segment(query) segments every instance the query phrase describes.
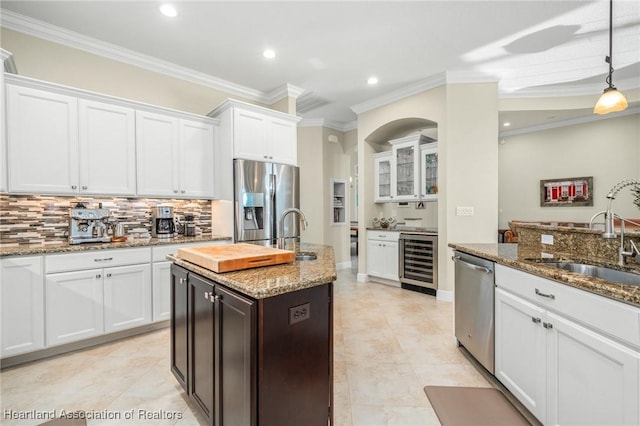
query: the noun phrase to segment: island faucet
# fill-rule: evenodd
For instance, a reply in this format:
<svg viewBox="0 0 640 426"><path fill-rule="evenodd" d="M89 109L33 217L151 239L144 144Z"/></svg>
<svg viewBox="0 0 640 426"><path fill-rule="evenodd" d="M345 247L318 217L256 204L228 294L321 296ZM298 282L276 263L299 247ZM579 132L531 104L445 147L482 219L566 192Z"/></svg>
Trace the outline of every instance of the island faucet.
<svg viewBox="0 0 640 426"><path fill-rule="evenodd" d="M589 224L589 229L593 229L594 220L600 215L604 215L604 229L603 238L612 239L617 237L614 224L614 219L618 218L621 224L620 231L620 246L618 250L618 264L624 267L625 261L625 257L635 257L636 263L640 263L640 251L633 241L629 239L631 247L629 251L625 251L624 246L624 223L627 222L639 226L640 224L622 217L615 213L611 209L612 203L619 191L624 188L630 186L640 186L640 180L624 180L615 185L609 192L606 197L608 199L607 210L598 212L591 217Z"/></svg>
<svg viewBox="0 0 640 426"><path fill-rule="evenodd" d="M279 223L277 228L279 236L277 240L277 247L280 249L284 249L285 245L284 226L284 221L286 216L290 213L297 213L300 217L300 223L303 231L309 225L304 214L300 209L296 208L289 208L284 210L281 215L279 219Z"/></svg>

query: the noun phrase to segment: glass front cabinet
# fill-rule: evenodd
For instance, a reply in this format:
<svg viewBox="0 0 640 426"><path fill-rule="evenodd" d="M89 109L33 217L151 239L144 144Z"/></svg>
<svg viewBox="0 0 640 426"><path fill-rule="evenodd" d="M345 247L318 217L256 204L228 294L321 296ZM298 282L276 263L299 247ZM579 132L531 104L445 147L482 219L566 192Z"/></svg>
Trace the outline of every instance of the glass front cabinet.
<svg viewBox="0 0 640 426"><path fill-rule="evenodd" d="M415 201L419 199L419 184L420 164L419 147L420 135L414 135L388 141L392 146L393 159L395 166L395 179L392 178L393 187L392 194L394 201Z"/></svg>
<svg viewBox="0 0 640 426"><path fill-rule="evenodd" d="M392 185L391 179L392 163L392 153L389 151L378 153L373 155L374 159L375 175L375 195L374 193L375 202L388 202L392 201L391 191Z"/></svg>
<svg viewBox="0 0 640 426"><path fill-rule="evenodd" d="M438 146L437 142L420 145L421 168L421 199L424 201L436 201L438 192Z"/></svg>

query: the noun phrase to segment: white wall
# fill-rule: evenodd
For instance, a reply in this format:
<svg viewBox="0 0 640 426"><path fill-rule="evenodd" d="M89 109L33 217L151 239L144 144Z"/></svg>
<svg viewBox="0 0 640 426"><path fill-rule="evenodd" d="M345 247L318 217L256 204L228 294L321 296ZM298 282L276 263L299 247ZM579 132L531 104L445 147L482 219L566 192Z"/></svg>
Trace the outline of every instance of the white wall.
<svg viewBox="0 0 640 426"><path fill-rule="evenodd" d="M542 221L567 221L588 222L593 214L606 208L606 195L617 182L627 179L640 179L640 114L618 116L611 114L607 119L502 138L499 147L499 228L507 228L509 220ZM587 207L540 207L539 180L582 176L594 176L594 205ZM640 218L640 210L632 204L633 198L629 189L623 189L613 203L613 211L626 218Z"/></svg>
<svg viewBox="0 0 640 426"><path fill-rule="evenodd" d="M306 243L325 244L325 228L326 218L325 199L329 197L325 192L328 185L324 184L325 178L322 164L323 152L323 131L322 127L298 127L298 164L300 168L300 208L304 212L309 224L306 230L301 232L301 241Z"/></svg>

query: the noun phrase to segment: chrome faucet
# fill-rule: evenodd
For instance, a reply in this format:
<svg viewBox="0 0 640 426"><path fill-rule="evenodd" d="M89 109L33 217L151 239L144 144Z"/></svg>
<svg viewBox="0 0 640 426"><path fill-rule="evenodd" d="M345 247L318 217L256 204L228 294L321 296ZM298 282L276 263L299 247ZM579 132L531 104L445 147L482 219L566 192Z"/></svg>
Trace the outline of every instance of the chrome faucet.
<svg viewBox="0 0 640 426"><path fill-rule="evenodd" d="M284 221L286 216L290 213L297 213L300 217L300 222L302 230L305 230L308 225L308 223L304 214L300 209L296 208L289 208L284 210L281 215L279 219L279 223L277 228L279 236L277 240L277 247L280 249L284 249L285 245L284 226Z"/></svg>
<svg viewBox="0 0 640 426"><path fill-rule="evenodd" d="M625 264L625 257L635 257L636 263L640 263L640 252L634 242L629 239L631 247L629 252L624 250L624 223L627 222L639 226L640 224L622 217L618 215L611 210L612 203L619 191L624 188L630 186L640 186L640 180L624 180L615 185L609 192L606 197L608 199L607 210L598 212L591 217L589 224L589 229L593 229L594 220L600 215L604 215L604 232L602 236L607 239L612 239L617 237L615 230L614 219L618 218L621 224L620 231L620 246L618 252L618 264L622 266Z"/></svg>

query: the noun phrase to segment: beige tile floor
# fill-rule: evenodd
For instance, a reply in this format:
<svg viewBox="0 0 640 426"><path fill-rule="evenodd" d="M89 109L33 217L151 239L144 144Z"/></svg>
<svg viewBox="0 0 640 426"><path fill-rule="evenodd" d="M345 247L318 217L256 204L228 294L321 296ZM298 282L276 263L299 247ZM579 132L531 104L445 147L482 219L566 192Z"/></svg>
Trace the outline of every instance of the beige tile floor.
<svg viewBox="0 0 640 426"><path fill-rule="evenodd" d="M438 420L423 391L424 385L490 386L455 346L452 328L453 320L453 303L437 301L434 297L381 284L356 282L353 272L339 271L335 287L334 333L335 393L335 424L340 426L439 425ZM5 425L37 425L43 420L18 420L7 418L8 410L26 412L31 410L55 412L84 410L97 414L121 416L120 420L88 420L89 425L133 424L148 425L197 425L202 422L191 410L189 402L169 370L169 329L158 331L108 344L4 370L0 374L0 424ZM125 419L131 412L133 420Z"/></svg>

